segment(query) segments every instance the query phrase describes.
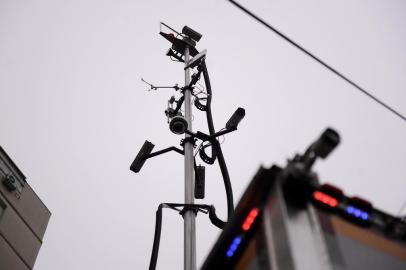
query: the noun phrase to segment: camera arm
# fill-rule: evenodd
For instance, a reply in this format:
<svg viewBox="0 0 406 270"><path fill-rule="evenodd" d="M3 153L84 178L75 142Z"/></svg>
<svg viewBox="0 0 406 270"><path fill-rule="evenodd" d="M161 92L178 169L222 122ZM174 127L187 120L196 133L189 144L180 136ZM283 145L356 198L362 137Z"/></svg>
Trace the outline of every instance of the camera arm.
<svg viewBox="0 0 406 270"><path fill-rule="evenodd" d="M171 151L174 151L182 155L184 155L184 151L174 146L172 146L167 148L166 148L162 150L158 151L155 152L144 156L143 157L144 160L160 155Z"/></svg>
<svg viewBox="0 0 406 270"><path fill-rule="evenodd" d="M213 144L214 144L215 141L217 137L230 133L237 130L237 128L233 128L231 129L225 129L215 133L212 135L208 135L202 132L198 131L195 133L191 132L191 131L187 130L184 132L191 136L195 138L199 139L203 141L207 141Z"/></svg>

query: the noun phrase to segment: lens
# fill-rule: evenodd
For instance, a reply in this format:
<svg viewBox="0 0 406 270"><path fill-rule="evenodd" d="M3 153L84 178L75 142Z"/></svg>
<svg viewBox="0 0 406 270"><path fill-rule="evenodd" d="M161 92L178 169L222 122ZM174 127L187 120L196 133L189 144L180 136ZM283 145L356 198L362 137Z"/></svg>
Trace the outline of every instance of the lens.
<svg viewBox="0 0 406 270"><path fill-rule="evenodd" d="M171 120L170 125L170 130L174 133L179 135L185 133L185 132L187 128L187 124L186 120L182 117L175 117Z"/></svg>

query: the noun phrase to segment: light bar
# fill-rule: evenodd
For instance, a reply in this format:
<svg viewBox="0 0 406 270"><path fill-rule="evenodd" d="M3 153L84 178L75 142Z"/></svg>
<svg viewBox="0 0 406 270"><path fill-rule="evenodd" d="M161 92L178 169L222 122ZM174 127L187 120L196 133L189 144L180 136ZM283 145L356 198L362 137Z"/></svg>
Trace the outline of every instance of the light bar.
<svg viewBox="0 0 406 270"><path fill-rule="evenodd" d="M238 247L241 242L241 238L242 237L238 236L236 237L235 237L233 241L229 247L226 253L227 257L232 257L237 249L238 249Z"/></svg>
<svg viewBox="0 0 406 270"><path fill-rule="evenodd" d="M255 208L251 210L244 222L242 226L243 231L248 231L252 225L258 215L259 209L257 208Z"/></svg>
<svg viewBox="0 0 406 270"><path fill-rule="evenodd" d="M337 207L338 203L338 200L324 193L319 191L315 191L313 194L313 198L317 201L333 208Z"/></svg>
<svg viewBox="0 0 406 270"><path fill-rule="evenodd" d="M328 194L339 200L343 198L344 196L344 195L343 191L339 188L335 186L328 183L324 183L326 184L321 185L319 189L321 191L326 194Z"/></svg>
<svg viewBox="0 0 406 270"><path fill-rule="evenodd" d="M356 207L350 205L346 207L346 212L350 215L356 218L366 221L370 218L369 217L368 213Z"/></svg>

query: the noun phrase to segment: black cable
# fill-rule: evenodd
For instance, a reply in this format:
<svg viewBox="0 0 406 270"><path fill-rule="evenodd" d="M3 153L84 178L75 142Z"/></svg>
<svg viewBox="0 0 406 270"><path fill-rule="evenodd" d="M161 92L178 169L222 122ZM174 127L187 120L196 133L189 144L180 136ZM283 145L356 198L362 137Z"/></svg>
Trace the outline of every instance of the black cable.
<svg viewBox="0 0 406 270"><path fill-rule="evenodd" d="M210 80L208 73L206 64L204 60L203 61L201 65L207 93L207 99L206 103L207 109L206 114L209 132L210 135L214 135L215 134L215 130L213 120L211 109L212 96L212 92Z"/></svg>
<svg viewBox="0 0 406 270"><path fill-rule="evenodd" d="M223 178L226 192L227 200L227 210L228 216L227 220L229 221L231 218L234 212L233 194L232 189L231 182L226 164L222 151L221 147L218 141L214 140L213 146L215 150L220 168Z"/></svg>
<svg viewBox="0 0 406 270"><path fill-rule="evenodd" d="M212 157L217 156L220 168L223 178L225 188L227 200L227 212L228 216L227 220L231 220L230 219L234 212L234 208L233 195L232 189L231 182L226 164L222 150L220 145L218 141L214 140L212 147ZM208 73L206 64L204 60L201 65L203 72L206 88L208 94L206 107L207 106L206 114L210 136L214 135L215 133L211 109L212 92L211 87L210 79Z"/></svg>
<svg viewBox="0 0 406 270"><path fill-rule="evenodd" d="M158 256L160 241L162 222L162 209L164 205L165 204L160 204L156 212L156 218L155 229L153 245L150 261L150 263L149 270L155 270Z"/></svg>
<svg viewBox="0 0 406 270"><path fill-rule="evenodd" d="M162 223L162 208L165 207L172 209L179 212L183 216L186 209L192 209L197 214L199 211L209 215L209 218L213 225L214 225L220 229L223 229L226 223L221 220L217 217L215 209L213 205L189 204L167 203L161 203L158 207L156 214L156 218L154 238L152 251L150 261L149 270L155 270L156 268L160 242ZM176 208L178 207L183 207L182 211Z"/></svg>
<svg viewBox="0 0 406 270"><path fill-rule="evenodd" d="M225 227L226 223L218 218L215 212L215 209L213 205L212 204L208 210L209 212L209 218L213 225L214 225L220 229L223 229Z"/></svg>
<svg viewBox="0 0 406 270"><path fill-rule="evenodd" d="M232 0L227 0L231 3L250 16L278 35L285 40L295 47L300 50L332 72L353 86L361 92L391 112L399 117L406 122L406 117L385 103L374 96L354 82L339 72L335 69L313 54L285 35L275 28L253 13L237 2Z"/></svg>

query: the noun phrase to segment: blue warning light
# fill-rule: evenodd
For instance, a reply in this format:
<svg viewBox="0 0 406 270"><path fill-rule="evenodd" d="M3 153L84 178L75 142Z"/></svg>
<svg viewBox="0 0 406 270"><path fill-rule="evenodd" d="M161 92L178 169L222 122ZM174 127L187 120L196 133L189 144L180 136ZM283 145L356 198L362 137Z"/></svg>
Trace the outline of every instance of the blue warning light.
<svg viewBox="0 0 406 270"><path fill-rule="evenodd" d="M232 257L237 249L239 245L241 242L241 238L242 237L238 236L234 238L226 253L227 257Z"/></svg>
<svg viewBox="0 0 406 270"><path fill-rule="evenodd" d="M348 207L347 205L346 211L348 214L359 219L366 221L370 218L369 217L368 213L364 211L353 206L349 205Z"/></svg>

